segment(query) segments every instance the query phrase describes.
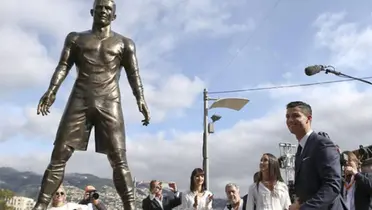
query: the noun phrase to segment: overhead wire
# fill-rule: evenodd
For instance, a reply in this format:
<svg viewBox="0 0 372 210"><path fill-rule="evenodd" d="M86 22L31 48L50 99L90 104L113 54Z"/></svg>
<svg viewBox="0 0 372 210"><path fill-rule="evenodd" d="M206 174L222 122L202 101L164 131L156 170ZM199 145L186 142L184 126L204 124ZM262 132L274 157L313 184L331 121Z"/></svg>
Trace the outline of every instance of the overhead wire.
<svg viewBox="0 0 372 210"><path fill-rule="evenodd" d="M343 79L339 80L336 80L319 82L309 83L300 84L288 85L283 85L267 87L262 87L243 89L227 90L217 91L213 91L207 93L209 94L224 94L229 93L248 92L279 89L292 88L303 87L321 85L331 84L338 83L356 81L355 79ZM282 0L276 0L276 1L271 9L265 14L264 18L261 19L260 23L254 32L251 33L247 38L240 48L238 48L235 55L233 55L224 69L228 68L238 56L241 52L248 44L257 30L258 29L263 26L263 23L265 23L273 12L278 6L281 1ZM363 77L360 79L365 79L367 80L372 79L372 75L367 77ZM354 49L356 45L352 45L349 49ZM347 53L344 53L341 57L341 59L345 57ZM350 50L346 51L347 52Z"/></svg>
<svg viewBox="0 0 372 210"><path fill-rule="evenodd" d="M233 62L238 56L242 51L249 43L258 30L260 29L273 13L273 11L277 8L279 4L282 0L276 0L274 4L266 13L260 21L258 22L257 27L255 30L250 33L241 46L237 49L235 54L231 57L227 64L222 70L227 69ZM218 71L213 74L215 75L219 75L219 73Z"/></svg>
<svg viewBox="0 0 372 210"><path fill-rule="evenodd" d="M239 89L231 90L213 91L207 93L209 94L222 94L231 93L246 92L250 92L266 90L282 89L289 88L305 87L310 86L323 85L327 84L340 83L344 82L357 81L354 79L345 79L341 80L335 80L319 82L309 83L298 84L288 85L282 85L267 87L259 87L255 88ZM372 79L372 76L367 76L369 77L363 77L360 79L367 79L365 80Z"/></svg>
<svg viewBox="0 0 372 210"><path fill-rule="evenodd" d="M281 1L282 0L277 0L274 4L273 6L266 14L262 19L258 25L258 27L249 35L245 41L237 51L236 53L230 60L224 69L228 68L238 56L242 50L246 47L252 38L256 31L258 31L258 29L260 29L269 18L272 13L273 15L273 12L277 7Z"/></svg>

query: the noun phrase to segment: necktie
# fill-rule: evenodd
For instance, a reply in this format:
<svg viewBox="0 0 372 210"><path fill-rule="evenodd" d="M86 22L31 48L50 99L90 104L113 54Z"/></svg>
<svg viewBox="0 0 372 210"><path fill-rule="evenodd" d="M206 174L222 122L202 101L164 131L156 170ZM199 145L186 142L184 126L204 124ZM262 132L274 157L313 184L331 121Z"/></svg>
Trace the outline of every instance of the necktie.
<svg viewBox="0 0 372 210"><path fill-rule="evenodd" d="M299 145L298 146L296 154L296 157L300 156L302 151L302 147L303 146Z"/></svg>
<svg viewBox="0 0 372 210"><path fill-rule="evenodd" d="M298 145L297 151L295 157L295 167L297 167L300 162L301 158L300 157L302 150L302 146L300 145Z"/></svg>

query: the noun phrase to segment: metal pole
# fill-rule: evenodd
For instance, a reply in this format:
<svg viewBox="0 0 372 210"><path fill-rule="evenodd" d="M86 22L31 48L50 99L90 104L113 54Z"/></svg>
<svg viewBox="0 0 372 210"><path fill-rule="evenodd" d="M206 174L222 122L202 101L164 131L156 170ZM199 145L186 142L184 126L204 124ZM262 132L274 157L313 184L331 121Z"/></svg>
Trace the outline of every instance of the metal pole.
<svg viewBox="0 0 372 210"><path fill-rule="evenodd" d="M135 207L135 210L137 210L136 194L137 188L137 184L136 177L134 177L133 181L134 187L133 191L134 191L133 195L134 194Z"/></svg>
<svg viewBox="0 0 372 210"><path fill-rule="evenodd" d="M204 89L203 94L204 108L203 113L203 125L204 129L203 134L203 169L205 174L205 178L204 182L205 182L206 189L209 189L209 169L208 150L208 93L207 89Z"/></svg>

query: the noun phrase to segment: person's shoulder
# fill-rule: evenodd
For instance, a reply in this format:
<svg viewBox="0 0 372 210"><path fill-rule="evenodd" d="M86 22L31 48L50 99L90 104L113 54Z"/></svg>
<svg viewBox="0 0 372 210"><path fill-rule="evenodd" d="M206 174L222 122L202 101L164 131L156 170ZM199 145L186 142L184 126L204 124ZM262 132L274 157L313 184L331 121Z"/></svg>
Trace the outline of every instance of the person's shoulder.
<svg viewBox="0 0 372 210"><path fill-rule="evenodd" d="M72 43L76 41L83 33L84 32L80 32L72 31L73 32L69 32L66 37L66 41Z"/></svg>
<svg viewBox="0 0 372 210"><path fill-rule="evenodd" d="M277 181L277 185L282 187L283 185L283 187L287 187L287 184L285 182L281 181Z"/></svg>
<svg viewBox="0 0 372 210"><path fill-rule="evenodd" d="M258 188L257 187L258 184L255 182L256 183L252 183L249 187L249 189L248 187L249 191L252 191Z"/></svg>
<svg viewBox="0 0 372 210"><path fill-rule="evenodd" d="M210 191L208 189L207 191L206 189L205 193L207 196L212 195L214 194Z"/></svg>
<svg viewBox="0 0 372 210"><path fill-rule="evenodd" d="M277 184L278 188L282 190L288 191L288 187L286 183L282 181L278 181Z"/></svg>
<svg viewBox="0 0 372 210"><path fill-rule="evenodd" d="M320 147L335 147L336 149L336 144L329 138L327 138L324 136L318 134L314 132L312 135L314 135L314 138L316 138L316 142L319 148Z"/></svg>
<svg viewBox="0 0 372 210"><path fill-rule="evenodd" d="M150 195L146 196L146 197L142 199L142 203L145 203L150 201Z"/></svg>
<svg viewBox="0 0 372 210"><path fill-rule="evenodd" d="M193 193L189 190L187 190L183 192L183 195L192 195Z"/></svg>
<svg viewBox="0 0 372 210"><path fill-rule="evenodd" d="M116 32L112 31L114 37L120 39L123 43L125 47L130 49L135 48L135 42L130 38L120 34Z"/></svg>

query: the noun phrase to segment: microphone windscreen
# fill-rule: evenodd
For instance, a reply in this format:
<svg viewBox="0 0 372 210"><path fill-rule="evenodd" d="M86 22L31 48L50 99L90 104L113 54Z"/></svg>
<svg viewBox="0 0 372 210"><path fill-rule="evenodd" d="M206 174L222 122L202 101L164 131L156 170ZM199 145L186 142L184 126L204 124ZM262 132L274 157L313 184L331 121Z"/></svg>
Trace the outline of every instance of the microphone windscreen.
<svg viewBox="0 0 372 210"><path fill-rule="evenodd" d="M305 69L305 73L307 76L311 76L318 73L322 70L322 66L318 65L314 65L316 66L310 66L306 68Z"/></svg>

